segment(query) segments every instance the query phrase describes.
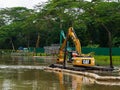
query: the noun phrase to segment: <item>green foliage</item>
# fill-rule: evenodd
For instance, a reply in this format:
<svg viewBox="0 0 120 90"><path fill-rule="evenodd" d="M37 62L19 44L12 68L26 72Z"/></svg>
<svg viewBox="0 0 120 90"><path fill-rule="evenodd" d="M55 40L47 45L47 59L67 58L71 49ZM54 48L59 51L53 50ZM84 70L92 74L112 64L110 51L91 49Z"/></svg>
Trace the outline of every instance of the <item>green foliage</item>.
<svg viewBox="0 0 120 90"><path fill-rule="evenodd" d="M16 50L19 46L28 47L35 47L36 42L38 33L40 34L40 47L46 46L55 43L59 43L59 35L61 30L67 31L70 26L73 26L80 41L82 45L82 46L97 47L108 47L108 34L107 30L109 30L112 34L112 44L115 48L120 46L120 27L119 29L120 21L120 3L116 2L103 2L100 0L94 0L91 2L89 2L81 0L78 1L74 0L50 0L45 4L41 4L37 5L35 9L31 10L24 7L5 8L0 10L0 48L11 48L14 43Z"/></svg>
<svg viewBox="0 0 120 90"><path fill-rule="evenodd" d="M93 44L95 45L91 44L86 47L91 48L98 48L100 46L97 44Z"/></svg>

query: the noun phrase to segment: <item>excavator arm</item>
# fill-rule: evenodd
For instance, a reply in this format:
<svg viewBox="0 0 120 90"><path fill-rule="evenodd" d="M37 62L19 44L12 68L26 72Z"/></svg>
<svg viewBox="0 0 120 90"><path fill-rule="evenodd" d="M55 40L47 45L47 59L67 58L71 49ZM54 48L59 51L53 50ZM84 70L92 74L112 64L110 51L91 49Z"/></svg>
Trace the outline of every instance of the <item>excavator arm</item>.
<svg viewBox="0 0 120 90"><path fill-rule="evenodd" d="M79 39L78 39L76 34L75 33L74 29L73 29L71 26L68 30L66 37L65 39L64 37L64 40L61 46L60 45L58 60L57 58L57 63L63 63L64 54L64 50L66 46L66 44L69 38L70 38L74 41L73 42L75 45L76 50L79 56L81 53L81 45Z"/></svg>
<svg viewBox="0 0 120 90"><path fill-rule="evenodd" d="M79 55L81 54L81 45L79 40L73 28L71 26L68 31L67 39L68 38L69 39L70 37L73 41L73 42L75 45L76 50Z"/></svg>
<svg viewBox="0 0 120 90"><path fill-rule="evenodd" d="M62 64L64 60L64 50L66 46L68 39L71 38L75 46L75 50L76 49L75 51L78 53L76 53L77 55L71 57L71 59L73 62L73 66L94 66L95 65L95 61L94 57L93 57L88 54L82 54L81 49L81 45L79 40L73 28L71 26L68 30L66 37L63 42L61 46L60 45L58 60L57 58L57 63L61 63Z"/></svg>

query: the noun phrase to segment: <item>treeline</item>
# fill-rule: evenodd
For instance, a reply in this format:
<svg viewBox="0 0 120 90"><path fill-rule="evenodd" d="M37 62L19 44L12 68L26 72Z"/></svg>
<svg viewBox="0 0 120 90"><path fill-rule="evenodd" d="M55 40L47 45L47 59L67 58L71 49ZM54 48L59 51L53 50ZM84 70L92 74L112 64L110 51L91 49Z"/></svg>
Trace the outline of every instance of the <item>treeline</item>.
<svg viewBox="0 0 120 90"><path fill-rule="evenodd" d="M29 9L25 7L21 7L5 8L0 9L0 48L3 49L16 49L21 46L24 47L40 47L47 46L53 44L59 44L59 39L60 31L63 30L67 33L67 29L71 26L73 26L80 41L82 45L82 46L91 47L108 47L108 43L109 41L108 36L108 32L110 32L112 37L112 46L115 47L120 47L120 2L103 2L99 0L94 0L90 2L85 1L81 0L49 0L48 2L36 5L34 9Z"/></svg>

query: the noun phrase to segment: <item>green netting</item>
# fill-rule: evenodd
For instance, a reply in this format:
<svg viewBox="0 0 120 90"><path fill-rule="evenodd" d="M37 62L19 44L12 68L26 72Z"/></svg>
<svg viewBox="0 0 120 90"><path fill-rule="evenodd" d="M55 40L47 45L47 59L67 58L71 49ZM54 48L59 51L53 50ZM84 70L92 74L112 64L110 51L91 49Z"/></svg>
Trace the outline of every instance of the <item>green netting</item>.
<svg viewBox="0 0 120 90"><path fill-rule="evenodd" d="M82 48L82 53L87 53L94 52L96 56L97 55L109 55L109 48ZM120 48L112 48L112 55L120 55Z"/></svg>
<svg viewBox="0 0 120 90"><path fill-rule="evenodd" d="M44 48L38 48L30 47L29 50L29 52L33 52L40 53L44 53Z"/></svg>
<svg viewBox="0 0 120 90"><path fill-rule="evenodd" d="M97 55L109 55L109 48L87 48L83 47L82 49L82 53L86 54L92 52L94 52L96 56ZM29 51L32 52L40 53L44 53L44 48L29 48ZM120 48L112 48L112 55L120 55ZM76 49L72 47L71 49L74 50Z"/></svg>

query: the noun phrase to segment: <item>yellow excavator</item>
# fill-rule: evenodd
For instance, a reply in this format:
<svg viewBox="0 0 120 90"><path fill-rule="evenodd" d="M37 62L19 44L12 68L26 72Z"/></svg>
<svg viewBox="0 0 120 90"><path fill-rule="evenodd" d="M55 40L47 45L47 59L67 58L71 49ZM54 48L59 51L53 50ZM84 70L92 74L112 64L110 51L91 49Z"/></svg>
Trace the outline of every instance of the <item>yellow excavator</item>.
<svg viewBox="0 0 120 90"><path fill-rule="evenodd" d="M68 38L71 38L75 46L76 51L75 49L75 51L71 51L70 54L71 52L69 60L72 62L73 66L94 66L95 65L95 61L94 57L93 57L89 54L82 54L81 49L81 45L79 40L73 28L74 27L70 27L68 30L66 37L63 42L61 46L60 45L59 53L56 63L59 64L63 64L64 62L64 58L65 60L64 56L66 53L65 52L65 48L68 46L66 45L68 40L70 39Z"/></svg>

